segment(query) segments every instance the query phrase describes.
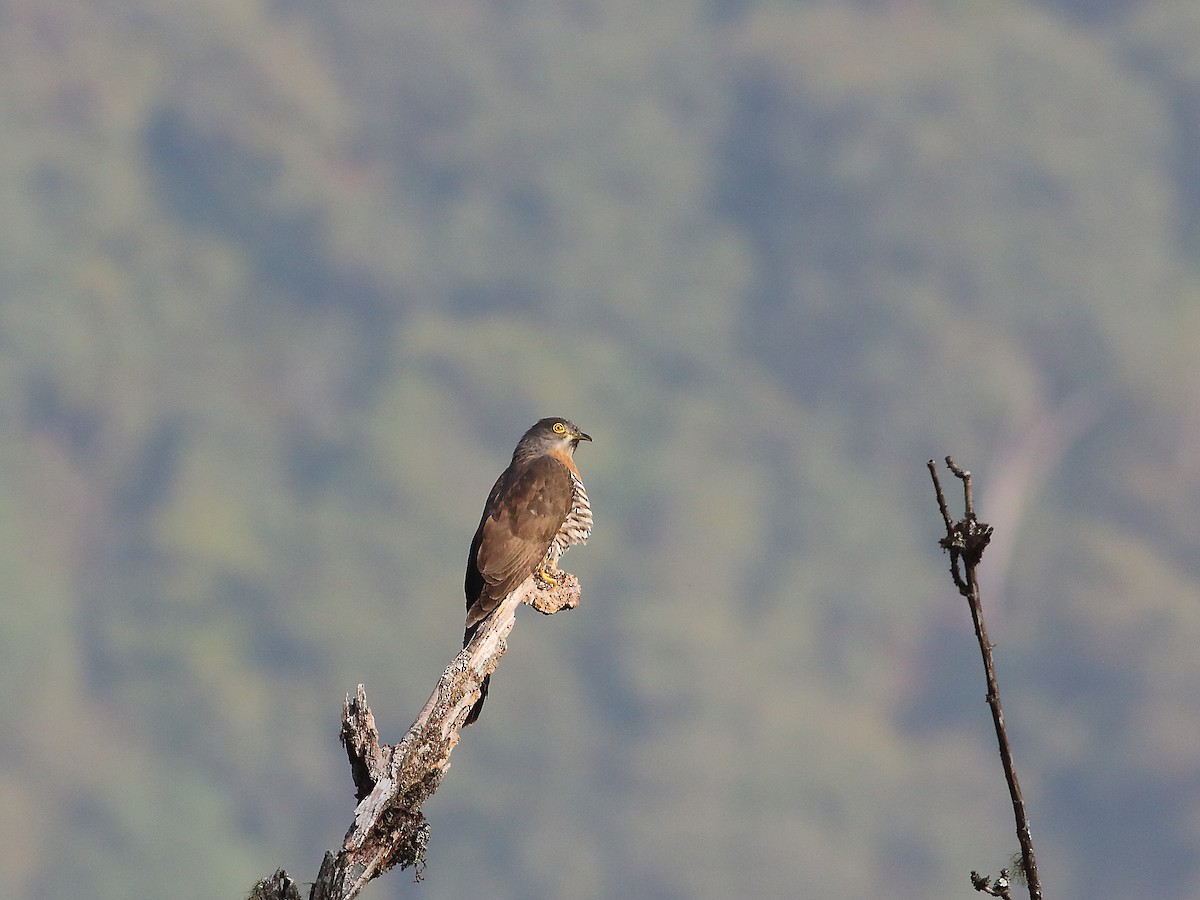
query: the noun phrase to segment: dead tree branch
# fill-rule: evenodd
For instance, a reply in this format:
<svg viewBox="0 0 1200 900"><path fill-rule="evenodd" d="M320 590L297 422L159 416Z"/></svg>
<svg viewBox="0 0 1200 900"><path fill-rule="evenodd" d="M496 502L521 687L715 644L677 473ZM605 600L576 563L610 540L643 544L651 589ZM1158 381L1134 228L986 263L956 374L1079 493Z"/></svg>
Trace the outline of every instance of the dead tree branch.
<svg viewBox="0 0 1200 900"><path fill-rule="evenodd" d="M566 572L558 574L558 585L545 590L532 576L502 602L448 667L412 726L397 745L381 744L374 717L366 702L364 685L358 685L355 698L347 696L343 710L341 739L347 753L359 803L339 853L327 852L309 896L311 900L352 900L372 880L393 867L414 867L420 879L430 828L421 810L424 803L436 791L450 765L449 758L458 741L465 718L479 695L481 680L493 671L507 648L506 640L513 627L517 608L524 603L547 615L577 606L580 596L578 579ZM285 895L266 892L276 885L294 887L294 883L282 869L256 886L263 900L283 900Z"/></svg>
<svg viewBox="0 0 1200 900"><path fill-rule="evenodd" d="M927 462L947 534L938 544L950 554L952 578L960 593L967 598L983 660L987 685L987 701L991 710L1003 767L1009 790L1021 852L1020 866L1031 900L1041 900L1042 893L1027 814L1017 775L1003 715L991 644L985 625L976 569L992 536L992 527L978 520L975 513L971 474L957 465L951 457L946 456L946 466L962 483L964 495L964 517L956 522L952 520L934 460ZM1008 870L1003 870L994 881L975 872L971 873L972 884L978 891L1001 897L1009 897L1010 885Z"/></svg>

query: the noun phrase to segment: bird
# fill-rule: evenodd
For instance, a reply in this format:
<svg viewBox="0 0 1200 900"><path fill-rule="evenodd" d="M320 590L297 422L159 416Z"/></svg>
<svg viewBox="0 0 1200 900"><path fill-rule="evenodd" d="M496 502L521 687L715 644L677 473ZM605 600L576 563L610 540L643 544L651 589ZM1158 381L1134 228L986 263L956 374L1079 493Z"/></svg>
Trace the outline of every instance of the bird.
<svg viewBox="0 0 1200 900"><path fill-rule="evenodd" d="M573 457L580 442L593 440L569 419L547 416L530 427L517 444L510 463L497 480L488 497L469 550L464 585L466 608L465 648L485 620L510 593L534 573L549 586L557 585L558 561L570 545L585 543L591 532L593 519L590 502ZM489 689L490 675L482 680L479 697L467 716L463 726L476 722Z"/></svg>

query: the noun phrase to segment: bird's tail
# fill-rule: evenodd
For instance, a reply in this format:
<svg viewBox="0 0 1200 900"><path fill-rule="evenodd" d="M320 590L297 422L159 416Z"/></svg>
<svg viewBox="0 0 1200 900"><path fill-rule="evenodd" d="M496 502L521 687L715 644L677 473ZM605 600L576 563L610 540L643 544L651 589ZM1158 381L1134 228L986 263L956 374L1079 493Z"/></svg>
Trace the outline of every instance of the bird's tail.
<svg viewBox="0 0 1200 900"><path fill-rule="evenodd" d="M490 674L485 676L480 685L480 696L467 715L463 727L473 724L479 718L483 704L488 694L490 679ZM464 636L464 648L469 644L482 622L478 622L466 628Z"/></svg>
<svg viewBox="0 0 1200 900"><path fill-rule="evenodd" d="M473 724L480 716L481 710L488 693L490 679L490 675L486 675L482 681L480 687L480 696L468 714L464 722L464 727Z"/></svg>

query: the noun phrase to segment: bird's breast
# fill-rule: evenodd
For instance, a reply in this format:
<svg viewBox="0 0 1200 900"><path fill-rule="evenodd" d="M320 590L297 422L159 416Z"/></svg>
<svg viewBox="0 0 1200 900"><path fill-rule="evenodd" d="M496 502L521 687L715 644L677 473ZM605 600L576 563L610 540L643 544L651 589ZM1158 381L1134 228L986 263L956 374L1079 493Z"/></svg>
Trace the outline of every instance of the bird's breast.
<svg viewBox="0 0 1200 900"><path fill-rule="evenodd" d="M573 544L586 543L592 529L593 517L586 489L576 473L572 471L572 501L570 510L554 540L558 547L560 554Z"/></svg>

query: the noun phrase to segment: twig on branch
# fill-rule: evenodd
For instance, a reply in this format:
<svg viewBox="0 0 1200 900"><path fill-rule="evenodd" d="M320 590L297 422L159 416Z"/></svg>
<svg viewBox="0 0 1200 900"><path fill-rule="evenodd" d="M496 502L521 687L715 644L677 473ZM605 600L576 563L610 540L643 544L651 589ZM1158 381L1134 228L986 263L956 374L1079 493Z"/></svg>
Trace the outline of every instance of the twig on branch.
<svg viewBox="0 0 1200 900"><path fill-rule="evenodd" d="M247 900L302 900L296 883L287 874L284 870L280 869L268 878L260 879L252 888Z"/></svg>
<svg viewBox="0 0 1200 900"><path fill-rule="evenodd" d="M976 891L1007 900L1011 900L1011 874L1008 869L1002 868L995 880L974 871L971 872L971 882Z"/></svg>
<svg viewBox="0 0 1200 900"><path fill-rule="evenodd" d="M343 710L341 740L346 749L359 803L339 853L327 852L309 900L351 900L372 880L395 866L414 867L420 879L430 830L422 811L423 803L435 792L450 765L449 757L457 744L465 718L479 696L482 679L493 671L504 653L518 607L524 603L547 615L577 606L580 596L579 582L572 574L556 573L558 584L545 590L533 576L510 594L480 627L471 641L447 668L421 712L401 741L394 746L382 744L362 686L358 685L355 698L347 696ZM261 883L295 885L282 869ZM276 894L262 893L263 900L276 900Z"/></svg>
<svg viewBox="0 0 1200 900"><path fill-rule="evenodd" d="M1027 814L1018 779L1004 720L992 652L993 648L986 631L976 570L992 534L992 527L978 520L975 513L971 474L957 465L948 455L945 460L948 468L962 483L964 495L964 517L957 522L952 520L934 460L927 463L933 482L939 507L946 529L946 535L938 544L950 553L952 577L957 588L968 601L983 659L987 684L987 701L991 710L1003 767L1009 790L1020 848L1020 867L1029 890L1030 900L1041 900L1042 892ZM975 872L971 873L972 884L977 891L1005 898L1010 896L1009 871L1003 870L994 881Z"/></svg>

